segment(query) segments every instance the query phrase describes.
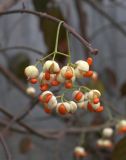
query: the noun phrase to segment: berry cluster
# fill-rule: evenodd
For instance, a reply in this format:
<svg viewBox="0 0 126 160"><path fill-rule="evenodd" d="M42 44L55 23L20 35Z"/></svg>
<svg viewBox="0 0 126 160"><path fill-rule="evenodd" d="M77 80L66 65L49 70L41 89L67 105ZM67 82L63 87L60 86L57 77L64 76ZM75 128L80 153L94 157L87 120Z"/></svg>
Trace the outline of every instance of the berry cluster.
<svg viewBox="0 0 126 160"><path fill-rule="evenodd" d="M102 132L102 138L98 139L97 142L97 146L100 148L105 148L109 149L113 147L113 144L110 138L112 137L114 132L112 128L104 128Z"/></svg>
<svg viewBox="0 0 126 160"><path fill-rule="evenodd" d="M79 60L74 64L70 64L61 68L60 68L58 63L56 61L52 60L47 60L43 65L43 71L39 74L38 68L36 66L32 65L25 68L25 74L27 77L29 82L33 84L39 82L41 91L43 91L47 90L51 87L53 86L57 86L62 83L64 84L65 88L67 88L68 89L73 87L73 84L76 78L90 77L94 77L96 75L93 75L93 71L89 70L89 67L92 63L92 58L88 58L87 61ZM96 74L95 71L94 74Z"/></svg>
<svg viewBox="0 0 126 160"><path fill-rule="evenodd" d="M40 102L43 103L45 112L50 113L51 113L52 109L56 109L56 112L60 114L60 115L64 115L73 113L77 110L78 106L79 108L88 110L91 112L102 112L104 107L100 105L100 99L101 93L97 90L91 90L83 86L79 86L75 87L74 84L76 78L91 77L96 78L96 73L95 71L93 75L93 71L89 70L90 66L93 62L92 58L88 58L87 61L81 60L76 61L74 64L70 63L67 65L60 68L59 64L56 61L52 60L48 60L43 64L42 69L43 67L42 72L39 73L39 71L37 67L33 65L31 65L25 68L25 75L27 76L27 80L31 83L33 84L38 83L42 92L42 93L39 98ZM50 88L56 86L60 85L60 84L64 85L64 89L66 89L73 90L72 97L72 101L68 101L64 99L64 96L60 96L62 100L60 101L62 102L58 102L57 97L55 97L51 91L49 91ZM34 93L35 95L35 90L33 87L29 87L26 92L30 95L33 96Z"/></svg>

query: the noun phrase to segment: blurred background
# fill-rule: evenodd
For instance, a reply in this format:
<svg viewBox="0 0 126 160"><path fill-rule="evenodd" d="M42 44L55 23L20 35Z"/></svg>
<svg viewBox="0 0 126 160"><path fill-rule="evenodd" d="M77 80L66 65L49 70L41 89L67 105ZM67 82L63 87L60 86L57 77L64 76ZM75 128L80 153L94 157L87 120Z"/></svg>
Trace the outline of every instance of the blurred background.
<svg viewBox="0 0 126 160"><path fill-rule="evenodd" d="M71 26L83 37L92 44L93 47L99 49L99 54L93 57L94 61L93 68L98 74L97 81L85 81L85 84L90 88L95 88L101 91L103 99L103 104L106 108L104 112L99 114L89 113L85 112L77 114L71 118L61 118L55 115L51 116L43 112L42 107L37 103L34 104L34 108L22 121L35 129L41 131L56 130L62 130L60 138L55 139L43 138L29 132L26 132L24 128L14 123L13 126L18 130L8 130L4 136L9 149L12 155L12 160L24 160L67 159L74 159L73 152L75 147L79 145L80 141L88 151L89 155L84 159L91 160L117 160L126 160L125 152L126 140L124 137L123 141L119 142L123 136L114 135L112 139L114 147L111 149L105 149L101 150L96 147L96 140L100 137L101 129L99 128L98 132L81 132L65 134L62 132L68 127L73 127L87 128L89 127L103 124L111 118L125 118L126 114L126 73L125 69L126 61L126 57L125 53L126 47L126 0L0 0L0 12L9 10L22 9L45 12L66 22ZM40 19L33 15L24 13L22 14L17 14L0 16L0 107L9 111L13 116L18 115L28 109L31 98L26 95L25 90L28 85L24 73L24 68L30 64L35 64L36 60L52 52L54 48L57 24L46 19ZM90 55L85 47L72 35L70 35L70 46L73 62L79 59L85 59ZM60 32L59 45L58 49L67 54L67 42L64 28L62 27ZM11 120L1 112L0 117L0 127L2 131L6 125ZM0 145L0 160L4 160L7 159L2 145ZM64 64L66 59L57 56L56 58L59 63Z"/></svg>

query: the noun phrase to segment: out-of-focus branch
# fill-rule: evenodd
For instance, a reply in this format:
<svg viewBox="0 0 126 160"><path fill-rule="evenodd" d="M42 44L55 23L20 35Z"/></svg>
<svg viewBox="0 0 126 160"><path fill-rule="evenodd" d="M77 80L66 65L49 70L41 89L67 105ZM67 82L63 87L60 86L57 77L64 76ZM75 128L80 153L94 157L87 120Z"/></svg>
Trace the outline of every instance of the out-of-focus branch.
<svg viewBox="0 0 126 160"><path fill-rule="evenodd" d="M15 117L16 119L20 120L26 117L29 113L35 106L39 101L38 100L38 96L36 96L33 100L33 97L28 96L26 92L26 88L24 86L16 76L15 78L15 75L7 69L5 69L1 64L0 67L0 72L8 79L12 82L15 86L16 87L20 89L20 91L23 91L21 92L32 99L28 107L26 107L26 111L19 115ZM14 122L16 120L13 120L13 124ZM10 123L12 123L11 121Z"/></svg>
<svg viewBox="0 0 126 160"><path fill-rule="evenodd" d="M93 8L97 11L104 17L117 29L119 29L117 30L121 32L119 33L122 33L125 37L126 35L126 30L117 22L107 13L106 13L98 3L92 0L82 0L87 3Z"/></svg>
<svg viewBox="0 0 126 160"><path fill-rule="evenodd" d="M7 160L12 160L12 157L7 145L4 138L2 134L0 134L0 138L1 144L2 144L6 154L7 158Z"/></svg>
<svg viewBox="0 0 126 160"><path fill-rule="evenodd" d="M79 19L79 26L82 36L86 38L85 39L89 41L89 39L87 35L87 28L86 30L87 24L87 16L85 11L84 10L83 4L82 1L79 0L75 0L75 4L77 11ZM85 49L85 56L88 57L88 53Z"/></svg>
<svg viewBox="0 0 126 160"><path fill-rule="evenodd" d="M20 120L16 119L15 121L21 126L24 128L30 133L39 137L43 139L44 138L45 139L49 139L47 138L51 139L55 139L59 137L56 135L50 135L47 133L42 133L41 131L41 133L38 131L37 131L25 123ZM8 118L13 119L14 119L14 116L5 109L6 108L0 107L0 112L1 112L7 116ZM8 124L7 125L8 127Z"/></svg>
<svg viewBox="0 0 126 160"><path fill-rule="evenodd" d="M6 11L12 7L14 5L20 1L23 1L21 0L6 0L1 4L0 5L0 12L2 12Z"/></svg>
<svg viewBox="0 0 126 160"><path fill-rule="evenodd" d="M87 19L86 13L83 9L83 5L82 1L76 0L75 1L75 2L78 14L80 20L79 21L79 26L81 27L79 27L81 31L82 36L85 37L86 40L88 40L87 31L86 33Z"/></svg>
<svg viewBox="0 0 126 160"><path fill-rule="evenodd" d="M5 68L0 64L0 72L8 79L12 82L15 86L16 87L24 94L28 96L26 93L26 89L22 83L12 72Z"/></svg>
<svg viewBox="0 0 126 160"><path fill-rule="evenodd" d="M36 49L30 47L24 46L12 46L10 47L0 48L0 51L1 53L5 51L16 50L26 50L37 54L41 56L45 55L44 54L44 53Z"/></svg>
<svg viewBox="0 0 126 160"><path fill-rule="evenodd" d="M5 15L16 14L21 13L19 14L24 13L31 14L41 18L45 18L51 20L51 21L59 23L61 20L46 13L45 13L34 11L23 9L19 9L17 10L8 11L4 12L0 12L0 16ZM65 22L62 24L64 27L65 28L79 40L90 52L92 54L96 54L98 53L98 49L96 49L92 48L90 43L89 43L81 36L75 31L75 29L70 26L66 23Z"/></svg>
<svg viewBox="0 0 126 160"><path fill-rule="evenodd" d="M94 40L98 35L99 37L99 34L105 33L103 31L110 29L114 28L112 27L114 26L110 24L106 24L99 27L99 28L94 31L90 37L91 40ZM125 26L126 25L126 21L118 22L122 25Z"/></svg>

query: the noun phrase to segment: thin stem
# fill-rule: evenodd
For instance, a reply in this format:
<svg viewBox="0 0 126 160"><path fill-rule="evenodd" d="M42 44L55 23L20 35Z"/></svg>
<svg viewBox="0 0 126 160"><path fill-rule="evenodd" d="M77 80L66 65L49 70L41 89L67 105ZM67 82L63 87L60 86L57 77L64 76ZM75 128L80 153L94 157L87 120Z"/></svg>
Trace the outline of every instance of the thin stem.
<svg viewBox="0 0 126 160"><path fill-rule="evenodd" d="M69 57L71 56L60 52L56 52L59 54L67 57Z"/></svg>
<svg viewBox="0 0 126 160"><path fill-rule="evenodd" d="M42 61L46 59L55 53L53 52L43 58L41 59L38 60L41 61Z"/></svg>
<svg viewBox="0 0 126 160"><path fill-rule="evenodd" d="M82 146L84 145L85 139L85 133L83 131L80 136L80 140L79 145Z"/></svg>
<svg viewBox="0 0 126 160"><path fill-rule="evenodd" d="M68 49L68 53L69 57L68 60L68 64L72 63L71 62L71 57L70 46L69 37L69 33L70 32L66 31L67 39Z"/></svg>
<svg viewBox="0 0 126 160"><path fill-rule="evenodd" d="M58 25L56 37L55 48L54 49L54 53L53 60L54 60L57 53L58 46L59 34L62 22L63 24L64 22L65 21L60 21Z"/></svg>
<svg viewBox="0 0 126 160"><path fill-rule="evenodd" d="M59 37L60 28L62 23L64 23L64 21L60 21L57 29L56 40L54 52L57 52L58 43Z"/></svg>

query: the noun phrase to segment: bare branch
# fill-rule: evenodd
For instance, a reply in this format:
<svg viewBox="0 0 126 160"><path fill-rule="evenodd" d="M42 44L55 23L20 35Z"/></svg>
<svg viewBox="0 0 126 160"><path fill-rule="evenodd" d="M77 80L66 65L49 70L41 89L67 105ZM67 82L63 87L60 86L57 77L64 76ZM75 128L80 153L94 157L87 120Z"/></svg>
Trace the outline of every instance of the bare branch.
<svg viewBox="0 0 126 160"><path fill-rule="evenodd" d="M16 10L8 11L4 12L0 12L0 16L14 14L19 14L24 13L31 14L37 16L41 18L45 18L55 22L58 22L58 24L61 20L46 13L39 12L35 11L22 9L20 9ZM89 43L81 36L74 30L76 29L74 29L66 23L64 21L63 25L66 29L78 39L90 52L92 54L96 54L98 53L98 49L94 49L92 48L90 43Z"/></svg>
<svg viewBox="0 0 126 160"><path fill-rule="evenodd" d="M49 139L47 138L51 139L55 139L59 137L55 135L50 135L46 133L41 133L37 131L31 127L27 124L17 119L14 120L21 126L27 130L28 132L33 134L43 139L44 138L45 139ZM4 109L6 108L0 107L0 111L7 116L7 117L12 119L13 121L14 117L14 116L6 110ZM8 127L8 124L7 125Z"/></svg>
<svg viewBox="0 0 126 160"><path fill-rule="evenodd" d="M8 51L13 50L26 50L31 52L32 50L32 52L37 54L41 56L45 54L43 52L33 48L25 46L12 46L10 47L0 48L0 52L2 53L2 52L6 51L10 50Z"/></svg>
<svg viewBox="0 0 126 160"><path fill-rule="evenodd" d="M4 138L2 134L0 134L0 138L1 144L2 144L4 149L6 153L7 158L8 160L12 160L11 154L6 143Z"/></svg>

